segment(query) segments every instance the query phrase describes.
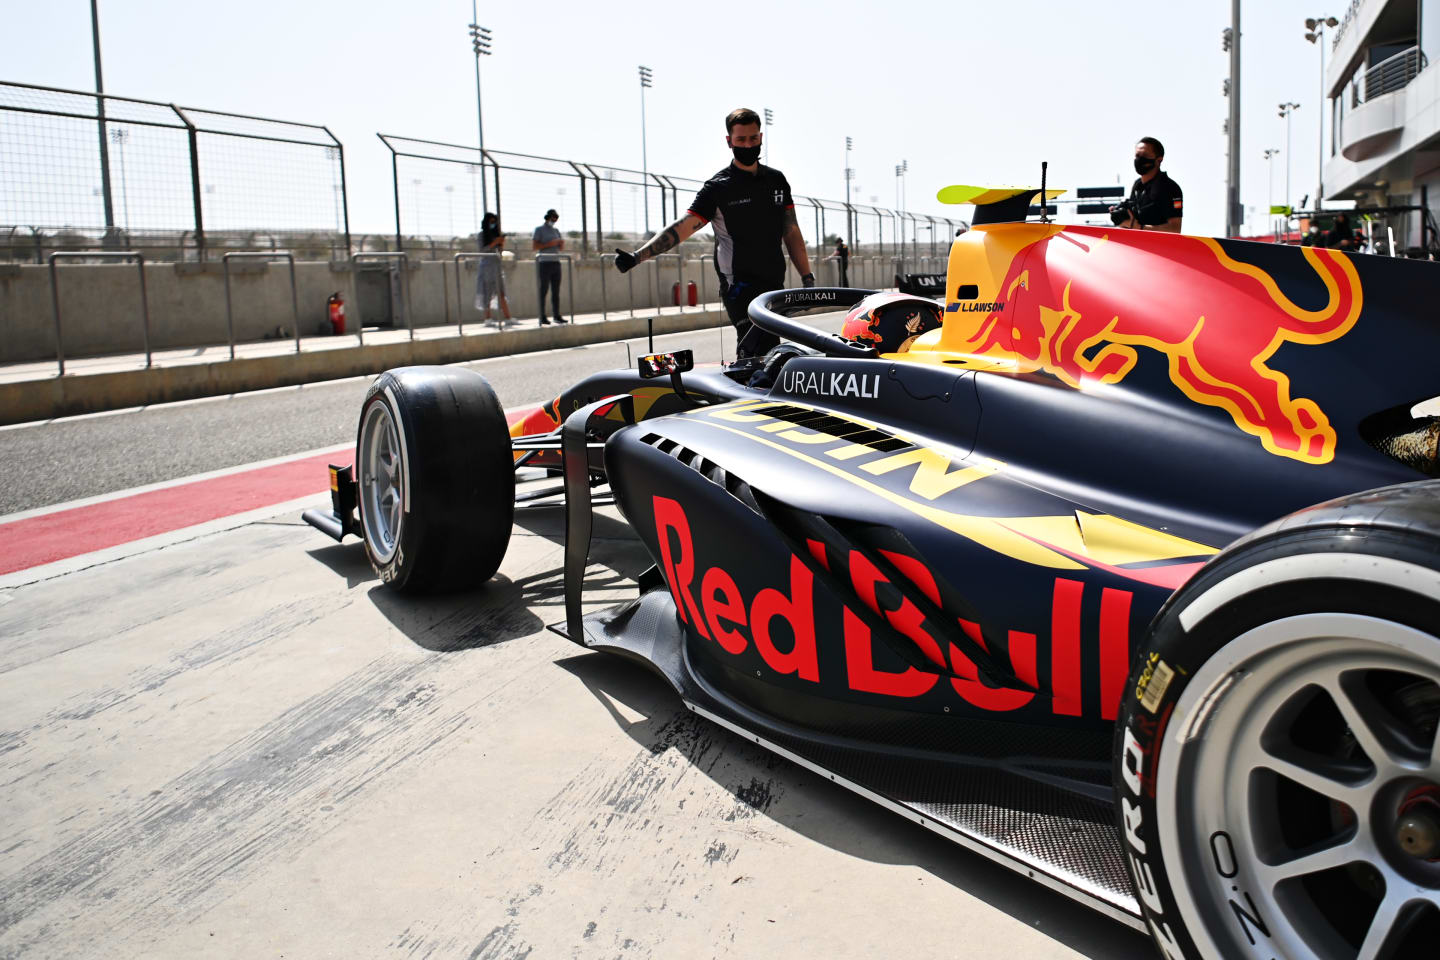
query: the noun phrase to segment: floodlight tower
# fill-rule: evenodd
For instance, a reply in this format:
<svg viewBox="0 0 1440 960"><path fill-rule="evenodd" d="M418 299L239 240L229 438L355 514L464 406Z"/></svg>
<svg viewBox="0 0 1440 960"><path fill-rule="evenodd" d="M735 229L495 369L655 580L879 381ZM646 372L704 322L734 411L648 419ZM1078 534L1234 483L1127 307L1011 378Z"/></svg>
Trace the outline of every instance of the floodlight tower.
<svg viewBox="0 0 1440 960"><path fill-rule="evenodd" d="M475 57L475 70L477 97L477 117L480 155L480 170L482 209L488 213L488 193L484 171L483 104L482 106L480 57L491 55L491 31L487 28L480 26L474 21L478 20L477 0L472 0L472 21L469 25L469 32Z"/></svg>
<svg viewBox="0 0 1440 960"><path fill-rule="evenodd" d="M1292 206L1291 179L1291 117L1294 111L1300 108L1302 104L1291 102L1284 102L1278 105L1278 116L1286 121L1286 172L1284 205Z"/></svg>
<svg viewBox="0 0 1440 960"><path fill-rule="evenodd" d="M1281 152L1278 148L1266 148L1263 153L1267 166L1268 191L1267 196L1267 214L1273 227L1274 224L1273 201L1273 157Z"/></svg>
<svg viewBox="0 0 1440 960"><path fill-rule="evenodd" d="M1325 89L1324 76L1324 44L1319 42L1323 37L1326 26L1332 28L1338 26L1339 22L1337 18L1330 16L1317 18L1307 18L1305 22L1306 30L1305 39L1319 47L1320 53L1320 103L1323 109L1319 109L1317 143L1317 190L1315 198L1315 210L1320 211L1323 207L1323 173L1324 153L1323 146Z"/></svg>
<svg viewBox="0 0 1440 960"><path fill-rule="evenodd" d="M763 109L764 127L764 136L763 140L765 159L764 163L768 164L769 128L773 123L773 113L771 109L767 107Z"/></svg>
<svg viewBox="0 0 1440 960"><path fill-rule="evenodd" d="M1232 23L1222 33L1222 49L1229 53L1229 76L1224 85L1224 92L1229 100L1226 132L1228 136L1227 191L1226 219L1228 235L1238 235L1243 224L1243 211L1240 200L1240 135L1241 57L1240 0L1231 0Z"/></svg>
<svg viewBox="0 0 1440 960"><path fill-rule="evenodd" d="M844 174L846 191L847 223L846 230L847 235L852 234L851 215L851 182L854 177L854 171L850 164L850 154L854 143L850 136L845 136L845 170Z"/></svg>
<svg viewBox="0 0 1440 960"><path fill-rule="evenodd" d="M644 225L648 237L650 230L648 200L648 156L646 140L645 103L645 90L652 87L653 75L651 69L642 65L638 67L640 83L642 124L642 164L643 184L645 203Z"/></svg>

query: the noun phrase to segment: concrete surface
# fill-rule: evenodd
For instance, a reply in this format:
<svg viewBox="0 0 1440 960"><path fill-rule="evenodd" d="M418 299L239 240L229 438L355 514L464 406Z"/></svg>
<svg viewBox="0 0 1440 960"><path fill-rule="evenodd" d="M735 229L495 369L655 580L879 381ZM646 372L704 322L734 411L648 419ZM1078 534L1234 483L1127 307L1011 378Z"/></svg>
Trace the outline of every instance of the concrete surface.
<svg viewBox="0 0 1440 960"><path fill-rule="evenodd" d="M286 514L0 593L0 957L770 957L1151 958L1144 938L887 813L687 713L660 682L634 666L574 647L542 627L562 617L559 509L523 511L499 578L469 595L409 601L378 586L357 543L336 545ZM644 561L621 522L598 518L590 600L623 595Z"/></svg>
<svg viewBox="0 0 1440 960"><path fill-rule="evenodd" d="M156 353L147 368L143 354L67 361L65 375L58 375L55 362L16 364L0 367L0 425L11 424L365 375L411 364L442 364L627 339L644 335L651 329L658 334L730 325L725 311L703 305L627 315L581 315L562 325L539 326L535 321L513 323L502 329L484 326L434 326L416 330L413 339L408 329L368 331L356 336L303 338L298 354L293 339L239 345L232 360L227 346Z"/></svg>

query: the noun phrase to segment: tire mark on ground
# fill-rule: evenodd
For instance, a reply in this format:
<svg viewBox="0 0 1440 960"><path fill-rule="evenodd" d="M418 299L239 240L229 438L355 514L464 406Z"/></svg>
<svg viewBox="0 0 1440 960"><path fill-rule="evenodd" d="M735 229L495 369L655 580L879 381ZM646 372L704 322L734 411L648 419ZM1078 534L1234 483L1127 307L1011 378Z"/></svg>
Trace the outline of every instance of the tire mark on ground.
<svg viewBox="0 0 1440 960"><path fill-rule="evenodd" d="M342 818L334 808L396 768L415 761L466 725L467 713L446 706L426 676L440 658L408 659L388 655L277 717L129 809L118 812L108 824L64 844L0 882L7 895L0 907L0 949L21 953L49 936L53 920L64 918L62 938L76 945L111 940L115 930L151 930L178 915L195 913L221 898L217 885L243 881L266 861L314 843Z"/></svg>

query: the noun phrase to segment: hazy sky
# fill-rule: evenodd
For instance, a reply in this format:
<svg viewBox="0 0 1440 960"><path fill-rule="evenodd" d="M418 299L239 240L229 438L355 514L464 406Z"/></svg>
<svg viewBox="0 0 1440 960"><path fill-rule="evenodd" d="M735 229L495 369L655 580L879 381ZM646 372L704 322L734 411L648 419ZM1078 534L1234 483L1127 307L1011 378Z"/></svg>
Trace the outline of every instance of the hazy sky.
<svg viewBox="0 0 1440 960"><path fill-rule="evenodd" d="M1187 233L1223 230L1225 161L1222 30L1229 23L1229 0L1074 3L1046 0L794 4L732 0L716 5L552 1L480 5L480 22L494 31L494 55L483 62L487 147L639 168L641 157L637 64L650 65L656 79L647 101L650 170L701 179L728 162L722 117L736 105L773 109L769 162L785 172L797 193L843 199L844 137L853 136L859 201L895 204L894 165L908 159L907 207L956 215L932 199L944 184L1038 182L1040 160L1048 160L1052 185L1129 184L1133 143L1141 135L1158 136L1168 148L1165 167L1185 190ZM191 0L100 0L105 86L109 93L328 125L346 145L352 227L359 232L393 226L389 156L376 131L465 144L476 142L473 60L468 39L470 0L348 0L257 0L222 4ZM1315 192L1320 50L1303 39L1305 16L1344 13L1339 0L1327 8L1285 0L1248 1L1243 12L1242 200L1262 219L1269 197L1264 147L1285 148L1285 127L1275 108L1282 99L1303 104L1293 121L1292 198ZM83 90L94 89L88 0L3 0L5 29L0 34L0 79ZM1286 156L1275 159L1275 203L1283 202Z"/></svg>

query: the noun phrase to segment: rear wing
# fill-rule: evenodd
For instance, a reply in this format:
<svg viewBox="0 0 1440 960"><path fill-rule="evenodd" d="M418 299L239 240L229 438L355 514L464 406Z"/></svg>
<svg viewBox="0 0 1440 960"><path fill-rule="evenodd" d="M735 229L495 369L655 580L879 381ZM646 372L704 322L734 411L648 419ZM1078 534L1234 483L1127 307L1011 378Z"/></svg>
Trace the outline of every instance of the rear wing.
<svg viewBox="0 0 1440 960"><path fill-rule="evenodd" d="M1065 189L1045 189L1045 209L1035 204L1042 188L1030 187L985 187L953 185L938 191L937 199L946 204L974 204L976 208L973 220L973 226L995 223L1023 222L1027 217L1054 216L1059 208L1050 202L1065 193ZM1121 186L1077 188L1074 196L1058 203L1073 204L1073 212L1080 215L1108 214L1111 207L1125 198L1125 188Z"/></svg>

